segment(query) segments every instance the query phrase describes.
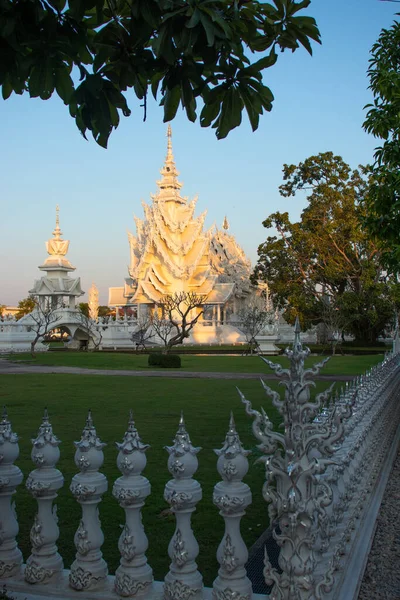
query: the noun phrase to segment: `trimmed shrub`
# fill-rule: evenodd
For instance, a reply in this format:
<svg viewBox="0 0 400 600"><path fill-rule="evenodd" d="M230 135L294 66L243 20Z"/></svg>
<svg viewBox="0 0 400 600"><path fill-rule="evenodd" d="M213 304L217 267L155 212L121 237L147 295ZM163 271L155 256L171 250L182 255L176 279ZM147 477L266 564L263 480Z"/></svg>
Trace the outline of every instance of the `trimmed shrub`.
<svg viewBox="0 0 400 600"><path fill-rule="evenodd" d="M181 368L181 359L179 355L173 354L165 354L155 353L153 354L149 354L148 361L148 366L156 366L164 368Z"/></svg>

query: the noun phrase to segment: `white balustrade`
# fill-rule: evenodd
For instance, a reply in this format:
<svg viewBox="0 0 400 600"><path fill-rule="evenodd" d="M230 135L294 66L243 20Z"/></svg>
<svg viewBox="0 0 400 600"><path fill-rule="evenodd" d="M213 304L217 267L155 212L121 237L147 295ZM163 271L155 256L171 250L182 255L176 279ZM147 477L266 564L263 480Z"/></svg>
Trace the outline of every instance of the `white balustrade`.
<svg viewBox="0 0 400 600"><path fill-rule="evenodd" d="M231 413L229 428L222 449L213 451L218 455L217 468L223 481L216 484L214 488L213 501L220 511L220 515L225 519L225 533L217 551L217 557L220 567L217 577L213 584L214 600L251 600L252 592L252 585L246 574L245 565L248 558L248 552L240 532L240 521L252 499L250 488L242 480L249 468L247 457L251 451L244 450L235 427L233 416Z"/></svg>
<svg viewBox="0 0 400 600"><path fill-rule="evenodd" d="M12 502L12 498L16 491L16 487L22 482L23 478L21 470L13 463L19 457L18 436L12 430L11 424L8 418L5 406L0 423L0 579L7 578L17 574L20 570L23 561L22 554L17 545L16 538L19 530L15 510L15 506Z"/></svg>
<svg viewBox="0 0 400 600"><path fill-rule="evenodd" d="M33 447L31 457L37 468L31 472L26 482L26 487L38 503L38 510L30 534L30 538L32 546L32 552L27 561L25 571L25 579L30 583L42 583L53 579L63 571L63 562L61 557L58 553L56 543L59 536L59 531L57 523L56 506L53 507L53 501L57 496L57 491L63 486L64 480L60 471L55 468L60 456L59 446L60 442L54 434L46 410L37 437L32 440Z"/></svg>
<svg viewBox="0 0 400 600"><path fill-rule="evenodd" d="M117 465L122 474L114 483L113 494L125 512L126 520L118 544L121 555L121 561L115 575L115 589L118 594L124 597L142 598L151 592L153 578L152 569L147 563L147 559L145 553L148 547L148 542L141 519L141 510L144 505L146 497L150 494L151 488L148 479L141 475L147 463L145 452L150 446L142 443L132 417L131 410L128 428L121 443L116 443L118 450Z"/></svg>
<svg viewBox="0 0 400 600"><path fill-rule="evenodd" d="M82 518L75 534L74 541L77 552L75 560L71 566L69 580L70 586L76 590L92 590L102 586L107 576L108 570L100 549L104 541L104 536L102 531L98 513L98 507L102 495L108 488L106 477L98 471L104 461L103 449L106 444L100 441L92 421L91 410L89 412L80 441L74 443L76 448L75 464L81 471L73 477L70 488L71 492L82 507Z"/></svg>
<svg viewBox="0 0 400 600"><path fill-rule="evenodd" d="M176 529L168 547L168 553L171 559L170 569L165 578L164 591L164 600L201 600L203 596L203 584L202 577L197 568L196 560L199 551L199 547L191 527L191 517L196 505L203 498L200 484L192 478L198 467L197 453L202 449L192 445L182 414L179 424L179 427L172 446L165 449L169 452L168 469L174 478L165 485L164 496L176 518Z"/></svg>
<svg viewBox="0 0 400 600"><path fill-rule="evenodd" d="M76 557L69 571L65 571L56 545L59 532L53 503L64 479L56 467L59 456L59 441L54 434L46 411L33 445L31 457L36 467L27 478L27 488L38 502L31 532L32 551L24 568L22 556L17 544L18 524L11 498L24 477L15 462L19 454L18 439L4 410L0 425L0 577L18 600L33 596L37 600L55 596L69 600L83 593L94 600L108 600L131 597L140 600L254 600L262 597L253 593L245 568L248 553L240 532L241 520L251 501L251 490L242 480L248 469L247 450L243 449L232 416L222 449L217 450L217 469L221 479L214 487L213 501L224 520L225 530L217 551L219 570L212 590L205 588L196 563L199 547L192 529L191 518L202 495L201 486L193 477L198 467L197 448L192 445L182 416L172 447L168 447L168 468L173 477L165 486L164 497L176 519L175 530L168 548L171 564L163 584L155 581L146 557L148 542L141 519L141 513L150 491L150 483L143 475L148 445L141 442L131 414L122 442L118 444L117 466L122 474L113 485L113 495L125 512L125 522L119 539L120 563L114 577L109 577L101 549L104 539L98 515L98 506L107 488L107 479L99 470L103 463L103 444L97 435L90 411L80 441L76 443L75 462L80 471L73 478L70 489L82 508L82 517L75 535ZM264 457L266 477L263 493L280 550L279 561L281 572L272 567L266 554L263 572L266 582L273 585L269 600L355 600L362 565L373 531L373 525L395 448L396 430L399 422L400 354L393 351L382 363L346 385L340 393L330 398L330 390L313 398L311 394L312 376L317 374L323 363L305 371L304 361L310 351L302 346L298 325L293 349L286 351L291 363L288 370L265 360L283 380L286 390L283 398L263 384L265 390L282 416L283 432L276 432L265 411L256 411L242 394L246 411L253 419L252 428Z"/></svg>

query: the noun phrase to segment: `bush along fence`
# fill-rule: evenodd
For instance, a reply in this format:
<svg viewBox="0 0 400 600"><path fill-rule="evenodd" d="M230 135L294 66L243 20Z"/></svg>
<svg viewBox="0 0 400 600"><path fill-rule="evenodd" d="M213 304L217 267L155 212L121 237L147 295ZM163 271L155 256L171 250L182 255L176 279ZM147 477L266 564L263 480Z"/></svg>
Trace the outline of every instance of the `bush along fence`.
<svg viewBox="0 0 400 600"><path fill-rule="evenodd" d="M250 600L264 597L273 600L340 600L356 598L373 532L373 527L398 440L400 372L398 341L382 363L346 386L340 394L332 398L330 389L312 399L309 389L314 385L312 380L326 360L305 371L304 362L310 351L301 344L298 323L293 347L287 351L291 367L286 370L264 359L285 384L284 398L261 382L283 419L283 432L275 432L265 411L253 410L250 402L239 392L247 413L253 420L253 432L264 455L266 478L263 493L280 550L279 569L273 569L265 552L263 573L267 584L273 586L269 596L254 595L245 569L248 553L240 533L240 521L251 501L251 490L242 480L248 469L247 451L242 447L232 416L223 447L217 451L217 470L222 480L214 487L213 501L225 523L225 532L216 553L220 567L212 589L204 587L196 562L198 547L191 525L191 516L202 496L201 485L193 478L198 466L198 449L192 445L182 416L172 447L168 447L168 468L173 478L165 485L164 497L176 518L176 527L168 549L171 564L163 582L155 582L146 555L148 544L141 518L141 511L150 492L150 483L142 474L146 464L147 445L142 442L131 416L123 441L119 443L117 463L121 476L114 482L112 494L127 516L119 540L120 564L114 576L110 576L100 550L104 540L97 508L109 484L101 471L104 444L98 438L90 412L80 440L76 444L75 463L79 471L73 478L69 489L83 510L75 535L76 559L66 571L56 545L59 533L54 502L63 483L63 476L56 466L59 456L59 445L46 412L33 445L31 457L36 467L27 477L26 486L38 503L30 534L32 551L25 565L16 541L19 526L11 498L24 477L15 463L18 457L18 440L5 411L0 422L0 579L16 599L73 598L97 599L128 598L170 600Z"/></svg>

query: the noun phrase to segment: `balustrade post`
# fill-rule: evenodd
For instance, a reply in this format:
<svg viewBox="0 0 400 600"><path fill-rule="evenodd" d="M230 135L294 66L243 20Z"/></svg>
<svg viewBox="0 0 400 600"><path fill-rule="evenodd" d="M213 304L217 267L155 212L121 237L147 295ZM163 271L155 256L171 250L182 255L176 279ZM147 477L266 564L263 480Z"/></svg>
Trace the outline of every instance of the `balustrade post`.
<svg viewBox="0 0 400 600"><path fill-rule="evenodd" d="M231 413L229 428L222 449L213 451L218 455L217 468L223 480L214 486L213 503L220 509L220 515L225 519L225 533L217 551L217 559L220 565L218 575L213 584L213 600L251 600L252 592L252 585L246 574L245 565L248 558L248 552L240 532L240 521L252 499L250 488L242 480L249 468L247 457L250 451L244 450L235 427L233 416Z"/></svg>
<svg viewBox="0 0 400 600"><path fill-rule="evenodd" d="M118 547L121 554L120 564L115 575L115 589L118 594L124 597L132 597L139 598L149 594L153 580L152 568L147 564L147 559L145 553L148 547L148 542L142 522L141 511L147 497L151 491L150 483L141 473L145 467L147 460L144 452L151 446L142 443L132 417L132 411L130 411L129 424L122 443L115 443L118 449L117 466L123 475L114 482L113 495L125 511L126 522L118 542Z"/></svg>
<svg viewBox="0 0 400 600"><path fill-rule="evenodd" d="M70 488L71 492L82 507L82 518L75 534L74 541L77 551L75 560L71 566L69 581L71 587L77 590L97 589L102 586L107 576L108 570L100 549L104 541L104 537L98 514L98 507L102 495L107 489L107 481L105 476L97 470L103 465L104 456L102 450L105 445L97 436L90 410L84 427L80 441L74 443L77 449L75 455L75 464L81 471L73 477Z"/></svg>
<svg viewBox="0 0 400 600"><path fill-rule="evenodd" d="M15 575L20 571L23 560L22 554L17 545L16 538L19 530L15 510L15 506L12 502L12 497L16 491L16 487L22 482L23 478L21 470L13 463L19 457L18 436L12 430L11 424L8 418L5 406L0 423L0 578L7 578Z"/></svg>
<svg viewBox="0 0 400 600"><path fill-rule="evenodd" d="M53 509L53 501L57 496L57 492L63 485L64 479L61 473L55 466L60 456L59 446L60 442L54 434L48 418L47 408L45 409L43 419L36 438L32 440L33 448L31 454L32 460L38 467L31 472L26 482L26 487L38 503L38 511L34 519L34 523L31 529L30 536L32 547L32 553L28 559L25 570L25 580L32 584L47 582L63 570L63 561L57 550L56 542L59 536L59 530L57 524L56 505Z"/></svg>
<svg viewBox="0 0 400 600"><path fill-rule="evenodd" d="M201 600L203 596L203 582L195 561L199 551L199 547L191 527L191 517L196 505L203 498L200 484L192 478L198 467L197 453L202 449L193 446L185 426L182 414L179 424L178 432L175 437L173 446L165 448L169 452L168 468L174 479L168 481L165 487L164 498L169 503L176 518L176 528L168 548L168 553L171 559L170 569L165 578L164 591L164 600Z"/></svg>

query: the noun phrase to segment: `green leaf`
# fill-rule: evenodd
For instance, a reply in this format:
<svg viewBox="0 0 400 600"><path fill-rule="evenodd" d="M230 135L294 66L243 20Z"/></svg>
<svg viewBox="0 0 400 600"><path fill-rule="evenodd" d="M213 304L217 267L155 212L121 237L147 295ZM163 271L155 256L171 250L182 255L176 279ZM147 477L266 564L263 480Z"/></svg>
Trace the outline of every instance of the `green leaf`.
<svg viewBox="0 0 400 600"><path fill-rule="evenodd" d="M2 85L2 95L4 100L8 99L13 91L13 87L9 81L7 80L5 80Z"/></svg>
<svg viewBox="0 0 400 600"><path fill-rule="evenodd" d="M206 14L202 13L201 14L200 19L206 34L208 44L211 48L214 44L215 38L215 30L214 26L212 22Z"/></svg>
<svg viewBox="0 0 400 600"><path fill-rule="evenodd" d="M222 139L226 137L231 130L240 125L242 118L241 114L243 107L243 102L237 89L231 86L227 92L222 103L221 113L217 125L217 130L216 134L218 139Z"/></svg>
<svg viewBox="0 0 400 600"><path fill-rule="evenodd" d="M74 91L74 88L72 80L68 72L68 69L64 67L58 67L55 72L55 85L57 93L67 106L68 102L69 103L71 96Z"/></svg>
<svg viewBox="0 0 400 600"><path fill-rule="evenodd" d="M29 79L28 86L30 97L39 97L44 100L50 98L54 89L54 77L53 68L51 62L46 60L32 67Z"/></svg>
<svg viewBox="0 0 400 600"><path fill-rule="evenodd" d="M239 87L239 91L248 115L251 126L254 132L258 127L259 121L259 116L262 112L261 103L254 92L247 86L242 84Z"/></svg>
<svg viewBox="0 0 400 600"><path fill-rule="evenodd" d="M186 23L186 27L189 28L193 28L197 26L199 22L201 17L201 13L199 9L197 8L196 7L189 21Z"/></svg>
<svg viewBox="0 0 400 600"><path fill-rule="evenodd" d="M212 103L206 103L201 112L200 117L200 123L202 127L209 127L211 124L217 117L220 111L221 104L221 100L217 100Z"/></svg>
<svg viewBox="0 0 400 600"><path fill-rule="evenodd" d="M180 103L180 86L176 86L171 89L167 89L164 96L164 117L163 121L167 122L174 119L175 116Z"/></svg>

